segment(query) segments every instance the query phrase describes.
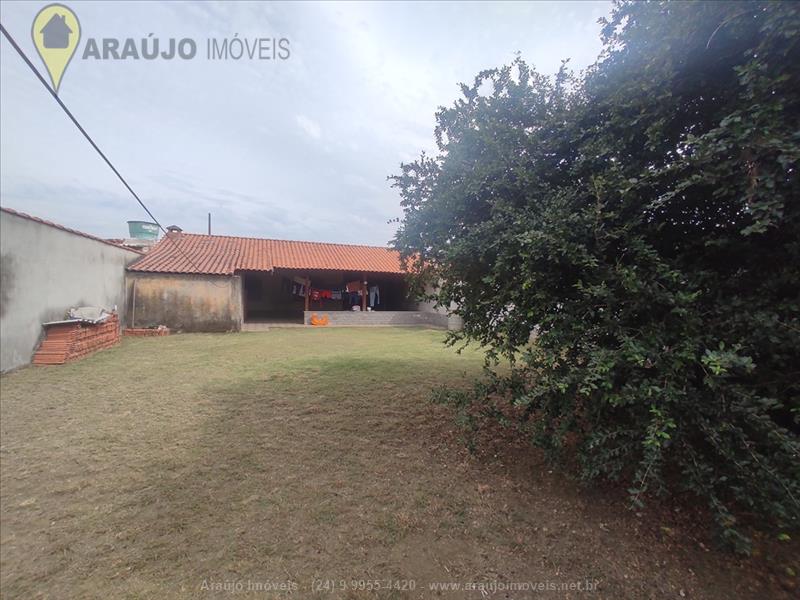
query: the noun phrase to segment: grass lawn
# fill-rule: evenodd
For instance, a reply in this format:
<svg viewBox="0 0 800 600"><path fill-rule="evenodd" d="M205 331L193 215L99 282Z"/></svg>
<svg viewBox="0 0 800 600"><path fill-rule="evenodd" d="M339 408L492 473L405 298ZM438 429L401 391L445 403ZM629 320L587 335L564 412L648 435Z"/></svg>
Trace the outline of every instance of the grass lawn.
<svg viewBox="0 0 800 600"><path fill-rule="evenodd" d="M482 356L473 351L459 355L441 345L442 332L405 329L298 329L251 333L127 339L119 346L65 366L26 368L1 378L0 426L1 581L3 598L117 598L228 597L231 591L261 597L286 597L262 591L269 584L295 586L294 598L370 598L485 597L479 591L435 592L429 586L436 583L493 582L573 586L572 590L548 591L542 597L648 598L652 597L757 598L783 593L772 578L700 545L678 518L668 533L595 491L581 489L567 477L546 467L529 449L486 445L474 456L465 451L448 410L428 403L429 388L442 383L464 384L481 370ZM527 598L539 595L531 591L500 591L487 597ZM599 588L591 595L573 589L588 580ZM377 579L385 590L359 591L358 587L372 587Z"/></svg>

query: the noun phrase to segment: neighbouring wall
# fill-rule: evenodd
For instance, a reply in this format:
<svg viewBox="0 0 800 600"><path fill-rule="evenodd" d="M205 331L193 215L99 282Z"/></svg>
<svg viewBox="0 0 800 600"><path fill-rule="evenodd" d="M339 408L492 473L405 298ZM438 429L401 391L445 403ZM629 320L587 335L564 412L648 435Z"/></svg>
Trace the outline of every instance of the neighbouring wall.
<svg viewBox="0 0 800 600"><path fill-rule="evenodd" d="M116 306L122 318L125 310L125 267L140 257L138 253L28 218L0 210L0 371L5 371L29 363L42 333L42 322L63 319L68 308L79 306L100 306L110 310Z"/></svg>
<svg viewBox="0 0 800 600"><path fill-rule="evenodd" d="M174 331L198 332L240 331L242 319L242 295L241 278L237 276L224 276L148 273L129 271L127 284L129 301L127 322L136 327L152 327L164 324Z"/></svg>
<svg viewBox="0 0 800 600"><path fill-rule="evenodd" d="M434 313L443 316L446 320L446 325L447 329L452 331L457 330L461 330L463 327L463 318L460 316L453 313L456 307L453 303L449 311L444 309L445 308L435 306L435 303L428 301L421 301L417 303L416 309L421 312ZM425 291L426 294L430 294L434 291L431 286L428 286Z"/></svg>

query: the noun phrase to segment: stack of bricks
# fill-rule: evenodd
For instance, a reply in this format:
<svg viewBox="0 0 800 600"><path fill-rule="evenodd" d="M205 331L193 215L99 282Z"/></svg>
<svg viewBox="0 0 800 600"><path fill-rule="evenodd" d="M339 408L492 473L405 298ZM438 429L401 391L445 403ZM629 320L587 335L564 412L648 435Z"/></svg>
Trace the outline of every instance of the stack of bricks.
<svg viewBox="0 0 800 600"><path fill-rule="evenodd" d="M96 324L78 322L60 323L51 325L46 328L45 338L33 358L33 364L46 365L60 364L81 358L99 350L111 347L118 343L120 339L120 332L118 316L114 313L102 323Z"/></svg>
<svg viewBox="0 0 800 600"><path fill-rule="evenodd" d="M167 327L162 325L156 328L126 328L123 333L127 336L139 336L143 337L158 336L165 336L170 334L170 329Z"/></svg>

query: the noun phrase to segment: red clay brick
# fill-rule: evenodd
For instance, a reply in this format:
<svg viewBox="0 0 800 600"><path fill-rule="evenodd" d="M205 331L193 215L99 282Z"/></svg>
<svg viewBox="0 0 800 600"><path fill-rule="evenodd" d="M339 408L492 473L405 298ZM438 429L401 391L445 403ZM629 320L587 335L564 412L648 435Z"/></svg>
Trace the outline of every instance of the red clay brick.
<svg viewBox="0 0 800 600"><path fill-rule="evenodd" d="M125 328L122 335L129 336L153 337L170 335L170 329L164 326L157 328Z"/></svg>
<svg viewBox="0 0 800 600"><path fill-rule="evenodd" d="M105 322L95 325L84 323L67 323L52 325L46 328L46 336L33 358L33 364L60 364L81 358L99 350L111 347L119 342L120 338L119 320L117 314L112 314Z"/></svg>

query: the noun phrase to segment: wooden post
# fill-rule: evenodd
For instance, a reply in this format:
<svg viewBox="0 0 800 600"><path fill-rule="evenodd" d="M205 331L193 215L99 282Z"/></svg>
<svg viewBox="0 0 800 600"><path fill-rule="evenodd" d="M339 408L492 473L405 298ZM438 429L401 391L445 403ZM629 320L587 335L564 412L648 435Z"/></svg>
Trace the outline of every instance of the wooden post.
<svg viewBox="0 0 800 600"><path fill-rule="evenodd" d="M137 281L134 277L132 285L132 307L131 324L131 328L135 328L135 321L136 299L136 285Z"/></svg>
<svg viewBox="0 0 800 600"><path fill-rule="evenodd" d="M306 275L305 282L305 306L304 310L309 312L310 289L310 279L309 275Z"/></svg>
<svg viewBox="0 0 800 600"><path fill-rule="evenodd" d="M247 311L246 284L246 275L242 272L240 282L241 280L241 291L240 295L241 309L241 323L243 324L247 319Z"/></svg>
<svg viewBox="0 0 800 600"><path fill-rule="evenodd" d="M367 284L366 273L362 273L361 285L362 293L362 311L366 313L367 303Z"/></svg>

